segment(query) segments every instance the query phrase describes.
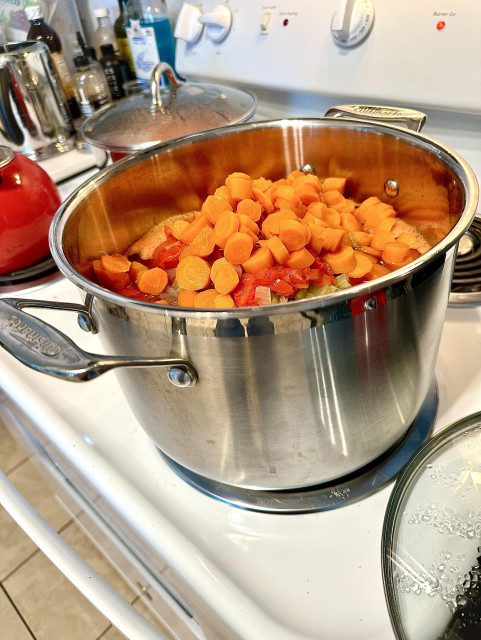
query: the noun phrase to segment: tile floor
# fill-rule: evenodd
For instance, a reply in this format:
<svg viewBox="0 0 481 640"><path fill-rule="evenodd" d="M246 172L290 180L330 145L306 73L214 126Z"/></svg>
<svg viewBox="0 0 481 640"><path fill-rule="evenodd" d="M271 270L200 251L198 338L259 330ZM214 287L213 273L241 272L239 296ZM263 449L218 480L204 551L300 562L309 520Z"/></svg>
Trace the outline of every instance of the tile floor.
<svg viewBox="0 0 481 640"><path fill-rule="evenodd" d="M119 640L124 637L64 576L35 545L0 505L0 640ZM128 600L170 638L178 640L179 636L155 616L129 583L91 541L78 522L82 521L60 503L48 482L35 463L35 454L17 441L4 424L0 421L0 467L9 479L45 519L87 562Z"/></svg>

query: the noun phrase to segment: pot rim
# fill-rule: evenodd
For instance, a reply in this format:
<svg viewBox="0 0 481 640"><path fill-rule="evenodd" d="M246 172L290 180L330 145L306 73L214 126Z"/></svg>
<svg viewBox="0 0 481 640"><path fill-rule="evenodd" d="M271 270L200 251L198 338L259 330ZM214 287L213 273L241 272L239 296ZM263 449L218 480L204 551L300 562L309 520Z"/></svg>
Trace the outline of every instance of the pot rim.
<svg viewBox="0 0 481 640"><path fill-rule="evenodd" d="M475 216L479 195L478 183L474 172L468 163L453 149L426 135L398 126L360 119L321 117L285 118L230 125L191 134L155 145L126 157L104 168L77 188L62 204L55 215L50 228L49 242L52 255L61 273L82 290L109 303L172 317L207 319L243 318L266 315L270 316L309 311L344 303L361 294L369 295L403 280L417 272L438 256L447 252L466 232ZM160 152L166 152L201 141L251 129L274 128L288 125L294 127L316 126L320 125L359 129L407 139L417 146L433 152L451 168L462 182L465 199L465 207L457 223L443 239L423 255L408 265L380 278L345 289L318 297L263 306L253 306L221 310L163 306L126 297L103 288L79 274L69 263L62 248L62 238L66 223L77 199L96 189L111 176L122 172L124 168L138 163Z"/></svg>

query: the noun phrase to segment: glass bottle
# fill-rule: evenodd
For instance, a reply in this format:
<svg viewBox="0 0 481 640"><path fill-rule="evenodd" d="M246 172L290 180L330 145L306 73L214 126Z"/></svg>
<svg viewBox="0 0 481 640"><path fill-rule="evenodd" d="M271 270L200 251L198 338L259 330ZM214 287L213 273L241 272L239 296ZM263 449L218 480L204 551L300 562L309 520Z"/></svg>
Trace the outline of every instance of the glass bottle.
<svg viewBox="0 0 481 640"><path fill-rule="evenodd" d="M174 68L175 60L175 43L166 7L164 0L127 0L127 10L129 18L129 24L127 31L135 66L136 78L150 80L153 69L160 62L166 62Z"/></svg>
<svg viewBox="0 0 481 640"><path fill-rule="evenodd" d="M101 65L97 62L88 58L86 55L81 55L74 58L75 72L73 77L75 94L80 107L81 114L83 118L87 118L100 108L111 103L111 96L107 80Z"/></svg>
<svg viewBox="0 0 481 640"><path fill-rule="evenodd" d="M113 26L110 20L110 12L108 8L99 8L94 10L94 14L97 19L97 28L94 34L94 44L97 54L97 59L101 59L101 46L105 44L111 44L116 52L117 48L117 43Z"/></svg>
<svg viewBox="0 0 481 640"><path fill-rule="evenodd" d="M109 87L112 99L117 100L122 98L126 95L123 86L129 79L127 67L115 53L112 44L105 44L101 45L102 57L100 60L100 64L102 65Z"/></svg>
<svg viewBox="0 0 481 640"><path fill-rule="evenodd" d="M126 0L118 0L119 10L119 15L114 23L114 31L117 42L118 50L118 54L121 60L127 65L129 76L129 80L135 78L135 67L125 25L128 20L126 5Z"/></svg>
<svg viewBox="0 0 481 640"><path fill-rule="evenodd" d="M55 30L46 23L40 6L33 5L25 8L25 12L30 22L30 27L27 36L27 40L32 40L44 42L48 46L58 75L66 96L69 109L73 119L78 118L80 114L79 106L76 100L73 88L72 76L66 62L62 47L61 41Z"/></svg>

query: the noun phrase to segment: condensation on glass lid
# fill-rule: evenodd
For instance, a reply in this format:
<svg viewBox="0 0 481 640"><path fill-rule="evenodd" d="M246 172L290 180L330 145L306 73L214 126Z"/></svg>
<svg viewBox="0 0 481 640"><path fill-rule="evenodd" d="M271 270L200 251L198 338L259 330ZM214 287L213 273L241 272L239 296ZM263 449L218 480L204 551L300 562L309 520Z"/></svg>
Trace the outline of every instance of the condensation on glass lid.
<svg viewBox="0 0 481 640"><path fill-rule="evenodd" d="M384 523L382 556L384 582L390 617L398 640L462 640L478 636L468 635L481 628L481 412L467 417L443 429L428 441L410 462L397 481L389 502Z"/></svg>

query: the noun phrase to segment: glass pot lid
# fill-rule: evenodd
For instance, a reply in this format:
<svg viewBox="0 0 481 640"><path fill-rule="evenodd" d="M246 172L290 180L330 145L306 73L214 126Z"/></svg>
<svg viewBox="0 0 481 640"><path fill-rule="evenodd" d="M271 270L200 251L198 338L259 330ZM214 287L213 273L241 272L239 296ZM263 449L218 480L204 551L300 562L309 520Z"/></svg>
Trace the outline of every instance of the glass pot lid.
<svg viewBox="0 0 481 640"><path fill-rule="evenodd" d="M171 139L184 136L196 132L246 121L254 114L257 106L257 97L247 91L220 85L192 82L181 82L167 63L160 63L153 71L149 90L127 97L96 112L85 121L82 127L82 134L87 141L94 145L114 151L131 153ZM161 86L164 73L170 84L165 87Z"/></svg>
<svg viewBox="0 0 481 640"><path fill-rule="evenodd" d="M384 523L382 556L384 585L391 621L398 640L469 640L481 637L481 413L476 413L446 427L432 438L413 458L397 481L389 502Z"/></svg>

